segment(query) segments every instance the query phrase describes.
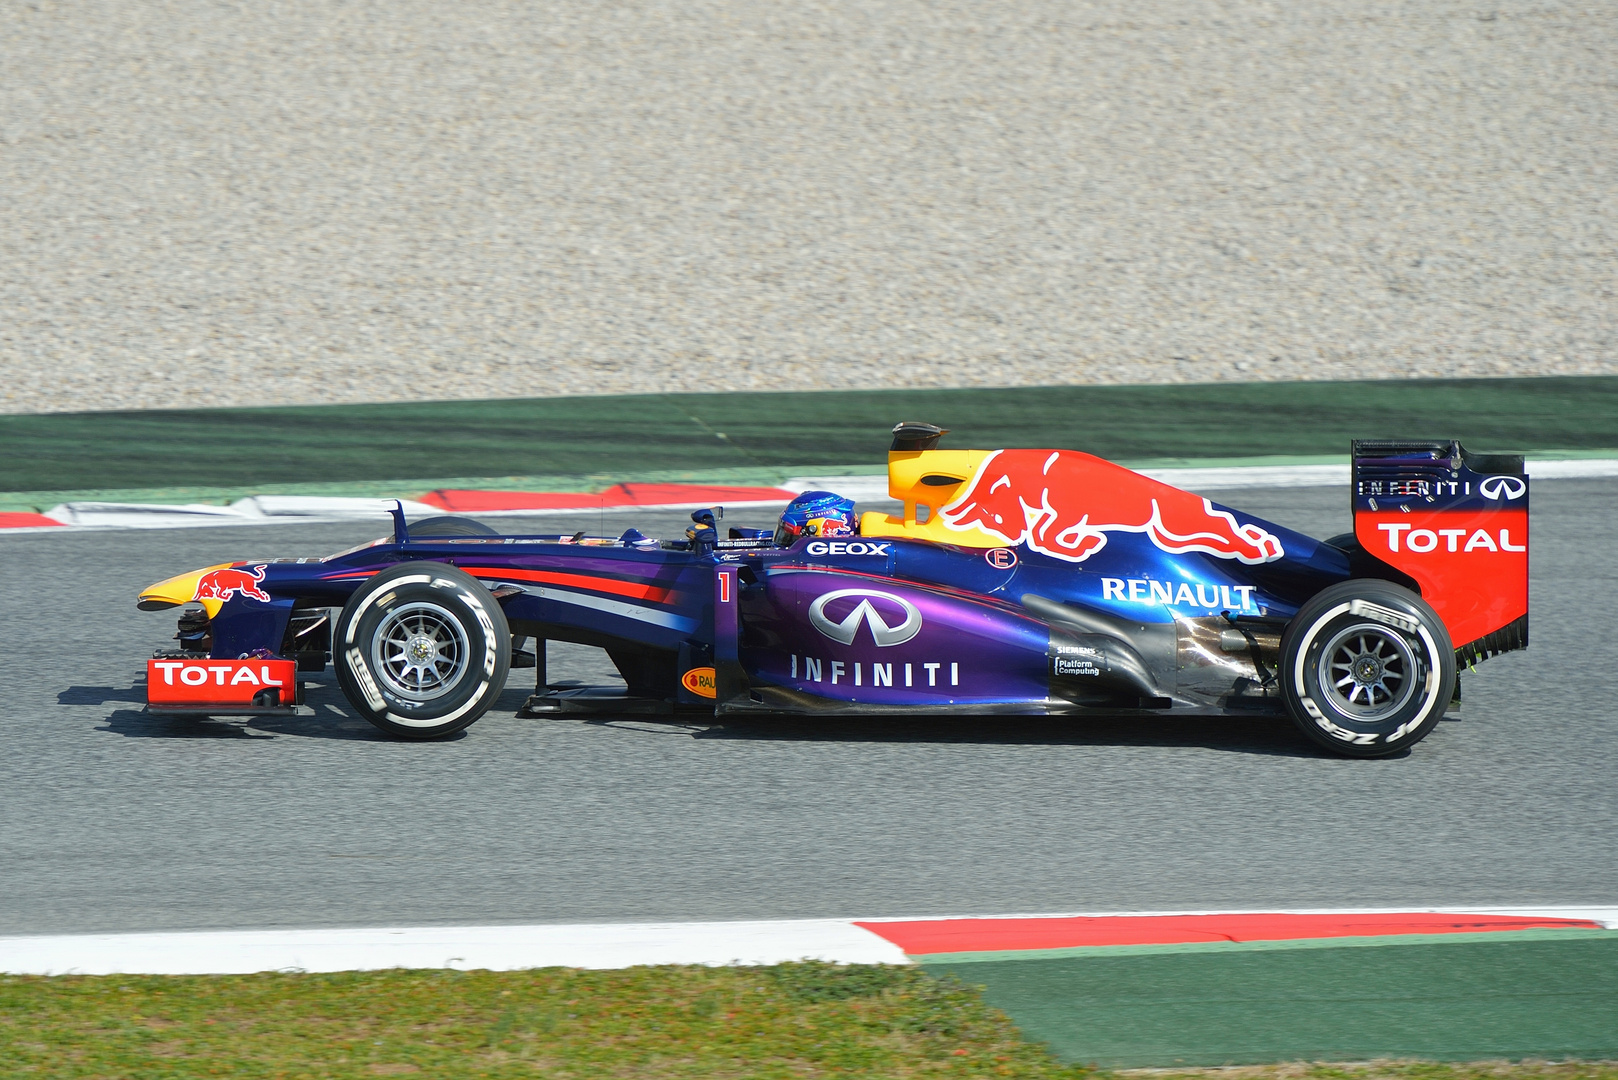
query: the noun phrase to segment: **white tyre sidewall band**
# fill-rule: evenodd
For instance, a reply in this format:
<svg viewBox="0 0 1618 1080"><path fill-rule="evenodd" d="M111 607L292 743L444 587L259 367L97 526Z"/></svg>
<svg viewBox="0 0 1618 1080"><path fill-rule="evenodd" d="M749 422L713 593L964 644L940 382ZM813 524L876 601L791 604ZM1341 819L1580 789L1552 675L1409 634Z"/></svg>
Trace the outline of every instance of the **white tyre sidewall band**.
<svg viewBox="0 0 1618 1080"><path fill-rule="evenodd" d="M1355 581L1332 588L1344 594L1319 612L1313 612L1293 641L1286 679L1294 720L1307 732L1311 727L1326 737L1320 743L1354 757L1392 752L1422 739L1444 712L1445 663L1452 657L1427 624L1436 619L1413 594L1409 597L1375 597L1382 589L1404 589L1371 578L1367 592L1371 599L1353 597ZM1397 634L1418 651L1419 672L1411 673L1423 679L1418 707L1387 730L1369 730L1386 726L1388 719L1370 724L1342 712L1329 698L1311 685L1319 659L1316 654L1328 632L1346 616L1376 623Z"/></svg>
<svg viewBox="0 0 1618 1080"><path fill-rule="evenodd" d="M502 662L501 645L509 642L509 632L497 601L469 576L453 568L436 565L424 574L415 563L409 572L391 574L384 570L349 601L342 616L339 676L351 704L367 719L382 729L417 738L449 734L470 724L482 714L500 693L510 656ZM383 691L383 683L371 668L369 636L376 633L391 606L422 594L423 588L436 591L434 601L459 623L474 659L459 678L454 689L441 696L453 703L445 712L421 716L432 709L430 704L415 708ZM468 680L473 681L470 693L463 697Z"/></svg>

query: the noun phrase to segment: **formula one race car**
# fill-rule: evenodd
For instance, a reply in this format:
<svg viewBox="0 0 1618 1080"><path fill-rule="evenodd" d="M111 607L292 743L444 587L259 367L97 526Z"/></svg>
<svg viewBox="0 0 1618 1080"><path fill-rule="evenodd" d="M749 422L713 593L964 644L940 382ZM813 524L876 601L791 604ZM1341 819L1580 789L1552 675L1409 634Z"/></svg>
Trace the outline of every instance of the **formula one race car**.
<svg viewBox="0 0 1618 1080"><path fill-rule="evenodd" d="M685 539L498 534L475 520L447 517L409 523L397 509L393 536L325 558L226 563L154 584L139 595L142 609L182 607L178 648L148 662L149 709L213 714L291 711L302 699L298 672L332 666L351 705L380 729L404 738L437 738L468 727L492 705L513 665L538 667L538 686L523 715L586 712L744 714L1287 714L1316 743L1346 756L1381 756L1415 744L1459 698L1456 667L1527 646L1528 484L1521 456L1471 454L1455 442L1354 442L1352 533L1321 542L1070 449L937 450L942 429L908 422L895 428L888 487L902 514L865 513L839 536L738 530L721 539L712 512L698 512ZM622 674L628 689L546 686L546 639L603 647Z"/></svg>

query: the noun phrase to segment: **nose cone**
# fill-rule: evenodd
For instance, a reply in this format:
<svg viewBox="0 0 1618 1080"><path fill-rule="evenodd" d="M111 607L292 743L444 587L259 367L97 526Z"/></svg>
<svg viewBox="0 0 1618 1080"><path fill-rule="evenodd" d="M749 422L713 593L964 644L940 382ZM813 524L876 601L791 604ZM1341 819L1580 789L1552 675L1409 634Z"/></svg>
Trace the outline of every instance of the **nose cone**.
<svg viewBox="0 0 1618 1080"><path fill-rule="evenodd" d="M141 610L164 610L196 600L200 581L205 574L236 565L231 563L223 563L175 576L149 586L138 595L137 607ZM222 601L215 599L201 599L200 603L204 606L210 619L215 616L222 605Z"/></svg>

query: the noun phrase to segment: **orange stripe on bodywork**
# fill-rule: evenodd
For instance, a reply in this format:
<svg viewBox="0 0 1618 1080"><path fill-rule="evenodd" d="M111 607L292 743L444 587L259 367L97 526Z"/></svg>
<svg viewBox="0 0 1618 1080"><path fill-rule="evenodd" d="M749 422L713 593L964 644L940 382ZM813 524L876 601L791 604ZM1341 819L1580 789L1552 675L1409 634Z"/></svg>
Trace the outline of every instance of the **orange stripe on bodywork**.
<svg viewBox="0 0 1618 1080"><path fill-rule="evenodd" d="M674 590L661 586L637 582L555 571L544 571L503 568L485 568L463 567L465 571L480 579L526 581L567 586L617 595L650 602L666 604L674 602Z"/></svg>

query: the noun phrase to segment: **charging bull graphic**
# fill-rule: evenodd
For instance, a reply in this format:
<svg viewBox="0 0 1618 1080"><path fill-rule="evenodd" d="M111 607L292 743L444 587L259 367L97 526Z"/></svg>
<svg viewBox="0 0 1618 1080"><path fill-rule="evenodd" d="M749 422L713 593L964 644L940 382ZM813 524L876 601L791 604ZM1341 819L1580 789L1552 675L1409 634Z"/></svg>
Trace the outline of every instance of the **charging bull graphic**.
<svg viewBox="0 0 1618 1080"><path fill-rule="evenodd" d="M1232 514L1195 495L1184 492L1089 455L1071 451L1023 450L998 450L986 458L959 495L939 512L947 528L963 531L975 528L1015 545L1025 542L1036 552L1079 563L1104 548L1110 532L1145 533L1159 549L1173 553L1197 552L1257 565L1283 557L1280 539L1255 524L1238 524Z"/></svg>
<svg viewBox="0 0 1618 1080"><path fill-rule="evenodd" d="M248 570L237 568L220 569L204 574L199 580L193 600L211 600L228 601L233 594L239 593L245 597L268 603L272 597L259 587L265 576L266 564L261 564Z"/></svg>

